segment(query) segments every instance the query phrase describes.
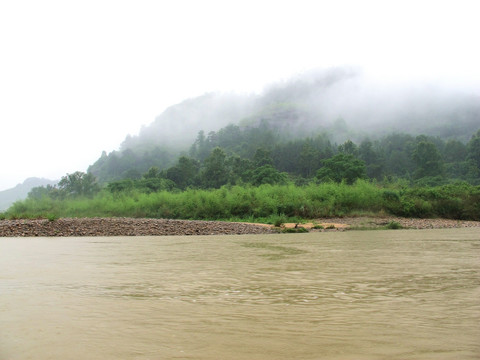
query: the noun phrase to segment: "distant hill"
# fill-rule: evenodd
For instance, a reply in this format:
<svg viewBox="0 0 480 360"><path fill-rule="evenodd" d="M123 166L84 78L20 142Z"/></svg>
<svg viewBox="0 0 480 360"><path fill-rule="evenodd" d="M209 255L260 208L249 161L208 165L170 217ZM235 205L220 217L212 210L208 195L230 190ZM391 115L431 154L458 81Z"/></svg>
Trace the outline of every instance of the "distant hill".
<svg viewBox="0 0 480 360"><path fill-rule="evenodd" d="M157 146L174 150L183 150L191 145L200 130L208 131L216 131L231 123L236 123L241 119L251 114L255 108L255 96L230 93L208 93L198 97L185 100L178 104L169 107L149 125L142 127L138 136L127 136L124 142L120 146L120 150L131 149L137 151L150 150Z"/></svg>
<svg viewBox="0 0 480 360"><path fill-rule="evenodd" d="M480 97L476 94L431 84L414 84L398 86L390 86L374 82L355 69L335 68L330 70L314 71L269 86L260 94L247 95L212 93L189 99L168 108L151 123L140 130L139 135L126 137L118 150L101 156L88 170L102 183L126 178L137 179L152 166L165 169L174 165L181 154L192 155L192 149L205 142L216 143L219 135L229 132L238 141L238 135L231 126L236 126L241 131L250 129L248 138L243 139L247 145L259 140L261 129L268 129L275 137L276 142L286 142L326 134L333 143L340 144L348 140L359 143L365 139L375 140L394 133L403 133L415 136L420 134L448 140L458 140L465 144L478 129L480 122Z"/></svg>
<svg viewBox="0 0 480 360"><path fill-rule="evenodd" d="M32 188L41 186L52 185L56 184L58 181L41 178L32 177L27 179L22 183L17 185L13 188L2 191L0 191L0 211L4 211L8 209L15 201L25 199Z"/></svg>
<svg viewBox="0 0 480 360"><path fill-rule="evenodd" d="M467 143L480 122L480 95L427 83L416 83L393 86L373 82L356 69L344 68L334 68L327 70L318 70L299 75L288 80L269 85L260 95L249 95L212 93L189 99L168 108L149 125L143 127L138 136L128 136L120 147L120 151L130 149L138 153L151 150L156 147L175 152L182 151L189 148L201 129L206 135L212 131L216 131L230 124L249 126L256 126L263 121L276 127L278 131L292 137L300 138L325 131L335 133L336 141L341 142L353 138L360 140L366 137L381 136L394 132L402 132L414 135L423 134L445 138L455 138ZM349 129L338 129L338 120L346 125Z"/></svg>

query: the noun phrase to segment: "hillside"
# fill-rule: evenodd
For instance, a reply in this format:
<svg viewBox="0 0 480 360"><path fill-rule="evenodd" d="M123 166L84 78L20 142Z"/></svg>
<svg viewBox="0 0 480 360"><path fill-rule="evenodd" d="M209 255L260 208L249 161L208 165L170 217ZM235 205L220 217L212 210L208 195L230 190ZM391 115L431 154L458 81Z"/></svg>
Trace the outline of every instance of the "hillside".
<svg viewBox="0 0 480 360"><path fill-rule="evenodd" d="M41 186L54 185L58 181L47 180L49 179L37 178L34 177L26 179L23 183L17 185L13 188L2 191L0 191L0 211L3 211L7 209L16 201L25 199L32 188Z"/></svg>
<svg viewBox="0 0 480 360"><path fill-rule="evenodd" d="M138 136L128 136L117 151L102 155L89 169L102 183L127 178L136 179L153 166L164 170L174 165L180 155L187 155L203 161L215 145L227 149L229 153L251 158L258 147L264 147L271 151L278 145L320 137L334 145L350 140L360 145L364 141L383 141L393 134L407 134L413 138L418 135L430 136L433 142L457 141L466 144L478 129L480 122L480 102L478 96L427 84L391 87L383 86L369 80L356 70L339 68L326 71L312 72L269 86L259 95L222 94L212 93L197 97L169 107L149 125L142 128ZM197 153L202 144L213 145L205 148L203 154ZM291 166L276 166L286 172Z"/></svg>

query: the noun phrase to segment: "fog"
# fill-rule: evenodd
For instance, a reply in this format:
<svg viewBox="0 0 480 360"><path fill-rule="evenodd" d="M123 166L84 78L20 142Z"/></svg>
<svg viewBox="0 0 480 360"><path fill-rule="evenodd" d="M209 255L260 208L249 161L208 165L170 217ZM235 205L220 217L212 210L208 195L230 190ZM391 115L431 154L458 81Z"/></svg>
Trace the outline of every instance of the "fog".
<svg viewBox="0 0 480 360"><path fill-rule="evenodd" d="M391 84L379 81L358 67L336 67L325 69L313 69L284 80L271 83L255 94L228 93L210 93L185 100L168 108L150 124L142 127L138 135L127 136L119 150L131 149L140 153L156 146L179 152L188 150L201 130L207 135L231 124L247 127L257 126L266 120L278 132L289 138L311 137L326 132L333 141L340 143L348 139L360 142L366 138L372 139L394 132L408 133L413 135L422 134L451 138L466 142L480 126L480 97L468 89L450 86L441 83L421 81Z"/></svg>
<svg viewBox="0 0 480 360"><path fill-rule="evenodd" d="M285 96L284 89L291 95L292 83L302 83L301 105L308 115L298 127L309 130L340 118L359 132L402 130L420 131L423 122L434 122L446 118L462 104L480 102L480 54L476 46L479 30L477 1L411 1L393 2L371 1L272 1L231 3L218 1L178 1L173 4L154 1L133 2L104 0L76 3L48 0L40 3L29 0L22 2L1 2L0 7L1 56L0 61L0 149L2 156L0 175L0 190L10 188L32 176L57 179L68 172L85 171L102 153L120 149L140 138L154 137L163 130L164 140L181 147L202 128L207 132L252 115L271 97ZM198 105L198 96L203 98L202 110L182 104L189 118L175 118L175 105L190 99ZM327 73L336 74L326 88L314 82ZM311 80L312 86L303 86Z"/></svg>

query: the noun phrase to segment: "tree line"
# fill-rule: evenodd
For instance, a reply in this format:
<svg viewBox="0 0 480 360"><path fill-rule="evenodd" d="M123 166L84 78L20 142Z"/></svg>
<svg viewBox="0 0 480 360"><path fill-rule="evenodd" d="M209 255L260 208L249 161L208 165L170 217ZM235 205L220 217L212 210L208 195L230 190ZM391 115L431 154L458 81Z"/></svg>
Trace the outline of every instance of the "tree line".
<svg viewBox="0 0 480 360"><path fill-rule="evenodd" d="M367 179L383 182L404 179L412 185L436 186L462 180L474 185L480 184L480 129L466 143L453 139L446 140L425 135L391 134L376 140L365 139L359 143L348 140L341 144L333 144L326 133L303 139L285 139L284 135L275 132L270 125L261 124L256 127L246 128L230 125L216 132L210 132L207 136L202 130L190 148L176 159L168 152L156 150L156 158L150 151L141 156L128 149L120 154L114 153L104 156L91 166L88 173L97 175L100 183L106 184L113 191L135 188L151 191L194 188L213 189L226 185L248 184L255 186L266 184L284 184L289 182L304 186L310 182L344 181L351 185L356 179Z"/></svg>
<svg viewBox="0 0 480 360"><path fill-rule="evenodd" d="M253 220L274 221L274 217L300 218L304 217L339 216L361 212L382 212L411 217L427 217L436 216L450 218L480 220L480 130L476 132L466 144L456 140L444 140L423 135L414 137L406 134L393 134L377 140L364 140L358 144L350 140L340 144L333 144L325 134L310 138L280 141L280 135L268 130L246 129L230 126L215 133L204 134L200 132L188 152L180 155L174 163L163 168L152 166L141 174L101 183L92 172L77 172L64 176L57 185L33 188L26 200L15 203L3 217L81 216L117 216ZM248 131L256 132L254 143L246 142Z"/></svg>

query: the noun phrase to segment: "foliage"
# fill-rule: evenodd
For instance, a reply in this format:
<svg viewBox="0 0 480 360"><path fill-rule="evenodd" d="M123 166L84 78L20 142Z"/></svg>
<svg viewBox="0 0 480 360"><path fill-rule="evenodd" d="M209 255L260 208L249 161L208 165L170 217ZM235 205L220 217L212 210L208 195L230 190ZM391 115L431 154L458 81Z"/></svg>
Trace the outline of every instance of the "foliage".
<svg viewBox="0 0 480 360"><path fill-rule="evenodd" d="M472 137L467 146L468 155L468 159L472 160L472 162L477 166L475 167L480 168L480 130L478 130Z"/></svg>
<svg viewBox="0 0 480 360"><path fill-rule="evenodd" d="M100 191L100 187L96 180L95 175L78 171L71 174L67 174L61 178L57 185L53 186L50 185L37 187L33 188L28 194L28 198L39 200L45 198L53 198L51 199L62 198L92 197Z"/></svg>
<svg viewBox="0 0 480 360"><path fill-rule="evenodd" d="M286 216L283 214L279 214L281 215L274 215L270 218L273 220L272 222L275 227L279 227L285 223L286 222L287 222Z"/></svg>
<svg viewBox="0 0 480 360"><path fill-rule="evenodd" d="M317 173L317 178L321 181L331 181L340 182L344 181L348 184L353 184L355 180L366 178L366 171L365 164L362 160L355 158L355 156L351 154L339 153L331 158L323 161L323 166Z"/></svg>
<svg viewBox="0 0 480 360"><path fill-rule="evenodd" d="M52 215L58 217L124 216L129 217L176 218L184 219L266 221L273 223L279 221L294 221L324 217L343 216L358 212L384 213L408 217L440 217L460 219L480 220L480 187L461 182L434 187L422 187L406 188L392 184L387 188L363 180L359 180L351 186L344 183L335 183L311 184L301 187L290 184L283 185L239 186L224 186L218 189L205 190L193 189L175 192L166 190L146 192L133 188L128 191L112 192L107 188L92 198L80 197L50 198L52 197L32 198L16 202L5 214L6 218L45 217Z"/></svg>
<svg viewBox="0 0 480 360"><path fill-rule="evenodd" d="M181 156L178 160L177 164L171 168L167 169L164 175L167 179L171 180L178 188L183 190L189 187L194 185L199 172L199 168L200 166L198 161L194 159L185 156Z"/></svg>
<svg viewBox="0 0 480 360"><path fill-rule="evenodd" d="M443 174L443 171L440 153L434 143L427 141L423 140L418 142L413 152L412 157L415 162L417 167L415 171L415 176L418 180L418 178L438 176Z"/></svg>
<svg viewBox="0 0 480 360"><path fill-rule="evenodd" d="M282 232L287 233L308 233L308 231L305 227L301 227L300 225L300 227L292 228L286 228L282 230Z"/></svg>
<svg viewBox="0 0 480 360"><path fill-rule="evenodd" d="M401 229L404 227L399 223L394 221L392 221L390 222L386 225L387 230L388 229Z"/></svg>
<svg viewBox="0 0 480 360"><path fill-rule="evenodd" d="M467 145L453 138L445 139L423 135L415 137L408 134L394 133L372 140L366 138L357 143L350 139L339 145L332 144L332 135L325 131L307 132L304 137L294 136L291 128L301 112L300 106L290 104L274 103L258 116L240 121L240 125L229 125L217 131L200 132L187 153L175 153L159 145L150 149L129 148L107 154L103 153L100 159L89 168L89 172L96 176L101 184L126 179L136 180L153 168L159 169L152 177L160 176L174 182L177 189L184 190L190 187L205 188L218 188L227 184L245 184L280 183L276 181L261 181L254 170L269 165L281 173L285 173L299 184L306 183L318 174L321 181L345 181L350 184L358 178L367 178L381 181L386 177L403 178L422 186L426 185L435 186L462 179L472 184L480 184L480 130L473 134Z"/></svg>
<svg viewBox="0 0 480 360"><path fill-rule="evenodd" d="M92 196L99 191L99 187L93 174L89 173L85 173L78 171L73 173L62 177L58 184L59 189L64 195L69 197L84 196Z"/></svg>
<svg viewBox="0 0 480 360"><path fill-rule="evenodd" d="M265 184L285 184L287 181L287 177L285 173L281 173L271 165L264 165L249 171L245 174L248 182L253 185L257 186Z"/></svg>
<svg viewBox="0 0 480 360"><path fill-rule="evenodd" d="M48 221L52 222L56 220L57 220L57 216L54 214L49 214L45 217L49 220Z"/></svg>

